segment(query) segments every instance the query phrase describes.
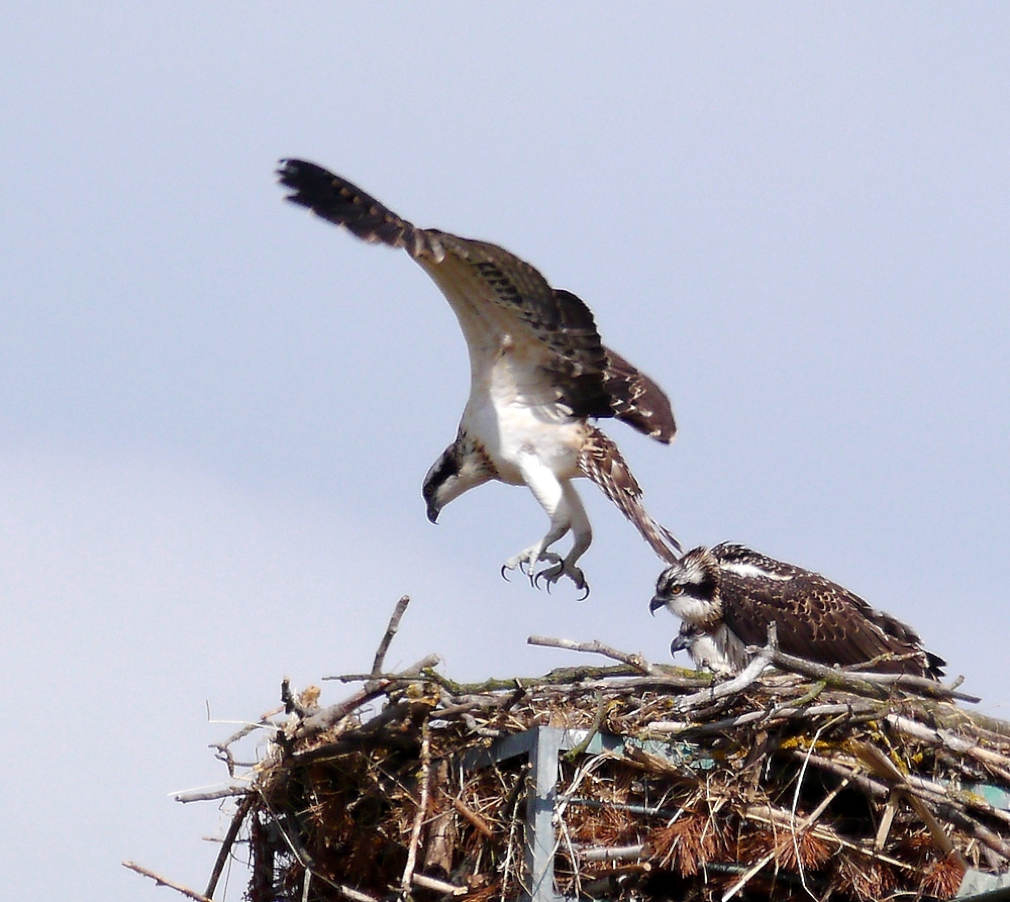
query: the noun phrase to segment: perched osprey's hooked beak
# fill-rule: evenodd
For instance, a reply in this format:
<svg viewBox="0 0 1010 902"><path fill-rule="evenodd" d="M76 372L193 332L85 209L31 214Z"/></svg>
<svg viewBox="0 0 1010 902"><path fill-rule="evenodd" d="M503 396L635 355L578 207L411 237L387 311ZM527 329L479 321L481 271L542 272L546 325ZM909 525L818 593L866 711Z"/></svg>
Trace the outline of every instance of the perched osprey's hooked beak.
<svg viewBox="0 0 1010 902"><path fill-rule="evenodd" d="M657 594L651 600L649 606L650 613L654 616L657 610L666 606L666 600Z"/></svg>
<svg viewBox="0 0 1010 902"><path fill-rule="evenodd" d="M676 637L671 641L670 650L671 656L675 656L679 651L690 651L693 637L691 633L682 628Z"/></svg>

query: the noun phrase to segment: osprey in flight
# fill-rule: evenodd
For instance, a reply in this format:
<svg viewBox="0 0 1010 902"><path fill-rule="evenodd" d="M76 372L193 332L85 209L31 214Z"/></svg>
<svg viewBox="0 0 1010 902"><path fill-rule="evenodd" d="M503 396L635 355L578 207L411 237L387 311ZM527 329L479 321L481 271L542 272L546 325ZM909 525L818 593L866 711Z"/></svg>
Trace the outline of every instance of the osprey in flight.
<svg viewBox="0 0 1010 902"><path fill-rule="evenodd" d="M434 523L443 507L468 490L492 480L529 487L550 518L549 530L541 539L505 562L502 572L519 568L534 580L544 579L549 586L565 575L588 595L586 579L576 563L592 542L590 521L571 480L585 475L613 501L660 557L671 563L680 547L675 538L648 514L641 502L641 490L614 443L590 422L593 418L616 417L656 440L669 444L677 430L668 398L654 382L601 342L591 311L574 293L553 288L535 268L496 245L414 226L347 181L312 163L284 159L278 172L280 183L293 191L287 199L346 229L365 241L405 249L442 291L457 317L470 353L471 389L456 438L431 467L422 485L429 519ZM574 544L564 558L548 549L571 530ZM548 568L535 572L538 562L548 562Z"/></svg>
<svg viewBox="0 0 1010 902"><path fill-rule="evenodd" d="M691 550L661 574L649 610L665 607L682 619L683 625L670 650L688 649L697 665L716 671L740 671L747 663L746 647L765 644L769 623L776 622L779 647L785 653L827 665L857 666L885 656L867 669L879 672L904 673L938 679L946 662L922 648L920 638L912 628L888 614L871 608L863 599L817 573L767 557L741 545L725 543L708 550L702 547Z"/></svg>

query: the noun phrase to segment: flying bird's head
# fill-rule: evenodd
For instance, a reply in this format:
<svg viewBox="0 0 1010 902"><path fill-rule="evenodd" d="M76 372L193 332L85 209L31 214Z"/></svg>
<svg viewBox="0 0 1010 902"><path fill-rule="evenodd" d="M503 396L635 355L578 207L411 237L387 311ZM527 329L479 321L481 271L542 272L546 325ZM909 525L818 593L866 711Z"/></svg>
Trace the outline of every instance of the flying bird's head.
<svg viewBox="0 0 1010 902"><path fill-rule="evenodd" d="M650 603L650 609L653 613L660 608L665 607L688 624L706 626L721 617L721 602L719 594L719 565L715 557L706 548L700 547L688 552L678 561L665 570L657 580L656 592Z"/></svg>
<svg viewBox="0 0 1010 902"><path fill-rule="evenodd" d="M423 482L422 492L426 505L428 519L435 524L442 508L460 495L494 478L494 471L489 471L486 459L473 444L460 437L454 443L447 447L429 470Z"/></svg>

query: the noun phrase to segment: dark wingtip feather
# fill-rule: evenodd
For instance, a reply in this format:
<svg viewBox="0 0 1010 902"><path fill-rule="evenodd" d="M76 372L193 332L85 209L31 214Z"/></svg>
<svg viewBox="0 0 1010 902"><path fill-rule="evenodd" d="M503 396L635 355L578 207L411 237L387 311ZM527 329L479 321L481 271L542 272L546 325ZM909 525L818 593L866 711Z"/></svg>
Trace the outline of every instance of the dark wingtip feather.
<svg viewBox="0 0 1010 902"><path fill-rule="evenodd" d="M286 197L289 202L309 208L323 219L344 227L363 240L370 242L380 242L397 248L412 247L416 244L416 230L414 226L394 213L374 198L347 180L314 163L292 158L281 159L277 173L279 183L293 192Z"/></svg>

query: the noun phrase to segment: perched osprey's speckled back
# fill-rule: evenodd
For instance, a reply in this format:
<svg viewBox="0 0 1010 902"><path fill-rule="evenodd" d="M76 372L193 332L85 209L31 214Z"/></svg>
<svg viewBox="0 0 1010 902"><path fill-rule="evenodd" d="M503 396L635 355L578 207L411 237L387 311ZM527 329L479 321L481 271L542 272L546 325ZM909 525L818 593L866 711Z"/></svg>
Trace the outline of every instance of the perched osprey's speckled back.
<svg viewBox="0 0 1010 902"><path fill-rule="evenodd" d="M671 650L687 648L697 660L703 649L712 669L740 670L747 663L746 647L765 644L770 623L776 622L779 647L783 652L827 665L853 666L874 662L868 669L880 672L903 673L940 679L945 661L922 647L920 637L912 628L886 613L874 609L857 595L817 573L767 557L744 546L726 543L711 548L694 548L660 575L650 609L667 608L685 623ZM711 639L696 648L701 638Z"/></svg>
<svg viewBox="0 0 1010 902"><path fill-rule="evenodd" d="M471 391L456 438L429 470L423 488L429 519L435 521L442 507L464 492L490 480L529 487L550 517L550 529L542 539L507 561L502 570L520 568L534 580L544 579L549 585L565 575L587 593L589 588L576 562L591 544L591 524L570 480L583 475L595 482L630 520L660 557L671 563L680 547L675 538L649 515L641 504L641 490L613 442L588 420L614 416L660 442L669 443L677 430L668 398L655 383L602 343L590 309L573 293L552 288L535 268L496 245L414 226L347 181L314 164L286 159L279 170L280 182L294 192L288 198L363 239L405 249L436 283L456 314L468 346L471 366ZM574 544L564 559L548 549L571 530ZM551 565L538 573L535 566L543 560Z"/></svg>

